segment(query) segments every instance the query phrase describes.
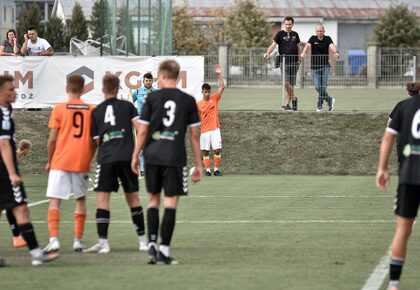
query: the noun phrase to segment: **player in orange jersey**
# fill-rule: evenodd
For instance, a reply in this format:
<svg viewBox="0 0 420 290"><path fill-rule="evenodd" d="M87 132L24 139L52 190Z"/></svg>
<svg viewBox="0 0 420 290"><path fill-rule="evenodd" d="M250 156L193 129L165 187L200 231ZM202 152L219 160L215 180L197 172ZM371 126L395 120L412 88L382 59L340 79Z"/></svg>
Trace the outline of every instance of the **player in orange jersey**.
<svg viewBox="0 0 420 290"><path fill-rule="evenodd" d="M211 86L206 83L202 85L202 91L203 99L197 104L199 113L201 120L201 125L200 148L202 152L204 166L206 170L206 176L211 176L211 171L210 150L213 149L214 157L214 176L222 176L219 170L219 166L221 161L221 152L222 144L218 114L218 104L224 90L224 83L220 67L216 65L214 72L218 75L218 89L215 94L211 95Z"/></svg>
<svg viewBox="0 0 420 290"><path fill-rule="evenodd" d="M93 108L89 105L80 100L84 87L84 78L79 75L70 75L68 79L66 88L69 99L67 102L56 105L52 111L49 123L50 132L50 136L48 140L48 163L45 168L49 173L48 184L46 196L50 199L48 213L49 243L44 249L45 252L59 251L60 247L58 238L60 214L59 208L61 200L67 200L71 197L76 199L76 204L74 216L74 237L73 249L76 251L82 251L85 247L81 240L83 233L86 216L86 203L85 198L88 187L88 176L90 169L90 163L94 153L95 145L91 137L91 115Z"/></svg>

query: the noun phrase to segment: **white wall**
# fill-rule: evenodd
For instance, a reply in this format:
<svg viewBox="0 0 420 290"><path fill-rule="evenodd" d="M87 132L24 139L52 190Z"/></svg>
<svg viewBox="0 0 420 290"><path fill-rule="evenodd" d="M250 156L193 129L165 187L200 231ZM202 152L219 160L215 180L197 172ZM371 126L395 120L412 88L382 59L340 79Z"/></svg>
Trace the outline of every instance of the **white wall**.
<svg viewBox="0 0 420 290"><path fill-rule="evenodd" d="M300 39L302 43L306 43L312 35L315 35L315 28L320 23L315 21L311 22L301 22L297 19L296 18L295 23L293 29L295 31L299 34ZM339 45L338 40L338 25L337 21L333 20L327 20L320 24L324 25L325 29L325 35L329 36L333 39L334 44Z"/></svg>

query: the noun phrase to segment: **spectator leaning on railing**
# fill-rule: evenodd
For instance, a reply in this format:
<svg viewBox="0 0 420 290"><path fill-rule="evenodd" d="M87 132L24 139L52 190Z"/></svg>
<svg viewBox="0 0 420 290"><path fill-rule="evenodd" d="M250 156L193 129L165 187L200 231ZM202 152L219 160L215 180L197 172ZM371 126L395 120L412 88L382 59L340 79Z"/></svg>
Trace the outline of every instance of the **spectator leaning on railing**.
<svg viewBox="0 0 420 290"><path fill-rule="evenodd" d="M0 46L0 56L14 56L19 55L20 51L20 47L18 43L17 42L16 31L12 29L9 29L6 34L6 38L4 41Z"/></svg>
<svg viewBox="0 0 420 290"><path fill-rule="evenodd" d="M54 53L53 49L49 43L48 42L48 41L38 36L37 30L35 26L30 26L28 29L28 33L23 36L25 40L22 46L21 51L22 54L32 56L36 55L43 56L52 56Z"/></svg>

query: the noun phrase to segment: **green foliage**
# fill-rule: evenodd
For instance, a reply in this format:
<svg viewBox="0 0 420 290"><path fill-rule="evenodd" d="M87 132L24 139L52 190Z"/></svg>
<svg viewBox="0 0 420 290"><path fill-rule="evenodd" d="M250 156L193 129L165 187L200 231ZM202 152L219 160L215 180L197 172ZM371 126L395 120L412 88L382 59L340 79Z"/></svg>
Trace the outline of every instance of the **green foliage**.
<svg viewBox="0 0 420 290"><path fill-rule="evenodd" d="M68 47L69 43L68 43L63 35L65 35L65 29L64 24L61 18L56 16L51 16L47 24L46 23L45 39L50 43L53 48L55 52L62 51L68 51Z"/></svg>
<svg viewBox="0 0 420 290"><path fill-rule="evenodd" d="M27 33L27 30L29 26L35 26L37 29L38 35L42 37L42 36L44 32L44 23L41 22L43 19L40 8L39 7L34 1L31 5L27 6L25 4L25 6L21 13L19 17L19 22L17 27L17 31L18 37L19 38L23 40L23 35Z"/></svg>
<svg viewBox="0 0 420 290"><path fill-rule="evenodd" d="M72 12L72 16L70 20L67 25L67 39L69 40L73 37L75 37L83 41L87 39L88 37L88 32L86 20L81 6L78 2L76 2L73 8Z"/></svg>
<svg viewBox="0 0 420 290"><path fill-rule="evenodd" d="M400 5L389 8L381 18L379 24L375 27L374 34L374 38L381 47L412 47L420 45L420 22L414 11L410 11L406 5Z"/></svg>
<svg viewBox="0 0 420 290"><path fill-rule="evenodd" d="M95 40L100 38L101 36L101 20L103 23L103 34L105 35L109 33L110 20L109 17L109 5L107 0L97 0L92 7L92 12L90 25L90 29L92 33L91 37ZM101 11L101 1L102 3L102 14Z"/></svg>
<svg viewBox="0 0 420 290"><path fill-rule="evenodd" d="M228 13L225 23L225 41L233 47L259 47L266 46L270 41L269 24L267 20L267 17L263 11L256 6L253 0L235 0L235 5Z"/></svg>
<svg viewBox="0 0 420 290"><path fill-rule="evenodd" d="M134 35L132 21L129 9L125 6L123 6L120 11L119 15L119 19L117 25L117 33L119 37L121 35L125 37L126 45L127 52L134 53L135 53L134 42Z"/></svg>
<svg viewBox="0 0 420 290"><path fill-rule="evenodd" d="M172 26L173 32L172 30L173 48L174 52L180 55L194 55L201 54L205 53L210 43L208 39L202 34L198 31L194 25L194 21L192 16L188 14L187 7L188 9L187 3L182 6L173 7Z"/></svg>

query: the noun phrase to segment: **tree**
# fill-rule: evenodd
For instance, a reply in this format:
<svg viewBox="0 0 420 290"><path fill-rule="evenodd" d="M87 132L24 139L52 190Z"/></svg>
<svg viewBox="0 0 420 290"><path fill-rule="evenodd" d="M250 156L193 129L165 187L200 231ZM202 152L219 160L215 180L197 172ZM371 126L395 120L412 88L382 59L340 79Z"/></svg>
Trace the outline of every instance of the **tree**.
<svg viewBox="0 0 420 290"><path fill-rule="evenodd" d="M197 54L203 54L207 49L209 42L206 37L197 30L194 25L194 21L191 15L189 15L187 9L188 7L186 3L181 6L177 6L173 7L172 25L172 29L173 49L175 53L180 54L192 55Z"/></svg>
<svg viewBox="0 0 420 290"><path fill-rule="evenodd" d="M400 5L398 6L391 7L386 10L384 15L380 19L379 23L374 30L374 39L381 47L414 47L420 45L420 22L414 11L410 11L406 5Z"/></svg>
<svg viewBox="0 0 420 290"><path fill-rule="evenodd" d="M135 53L133 27L129 9L128 10L126 6L123 6L119 14L119 18L117 30L119 35L121 35L125 37L126 44L126 48L127 52L131 53Z"/></svg>
<svg viewBox="0 0 420 290"><path fill-rule="evenodd" d="M47 24L46 25L45 38L50 44L56 52L59 51L68 51L68 46L69 44L63 36L65 33L65 28L63 22L63 21L60 17L56 16L51 16Z"/></svg>
<svg viewBox="0 0 420 290"><path fill-rule="evenodd" d="M34 2L30 5L25 7L22 11L19 17L19 22L17 28L17 33L19 38L23 40L23 35L27 33L27 29L31 26L35 26L39 35L42 36L44 32L44 24L41 22L43 18L39 6Z"/></svg>
<svg viewBox="0 0 420 290"><path fill-rule="evenodd" d="M235 5L228 13L225 23L225 39L227 43L233 47L242 47L246 48L267 46L270 42L269 25L266 14L256 6L253 0L235 0Z"/></svg>
<svg viewBox="0 0 420 290"><path fill-rule="evenodd" d="M67 37L69 41L72 37L75 37L83 41L87 39L88 37L88 32L86 20L81 6L78 2L76 2L73 8L72 12L72 16L70 20L67 24Z"/></svg>
<svg viewBox="0 0 420 290"><path fill-rule="evenodd" d="M91 37L95 40L99 39L101 36L101 20L103 24L103 35L105 35L109 33L109 26L110 22L109 15L109 8L108 1L106 0L96 0L93 5L92 8L92 13L91 18L90 29L92 33ZM101 1L102 3L102 14L101 11Z"/></svg>

